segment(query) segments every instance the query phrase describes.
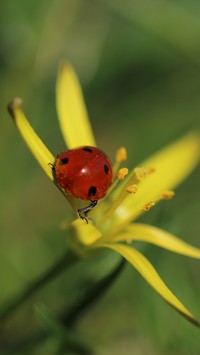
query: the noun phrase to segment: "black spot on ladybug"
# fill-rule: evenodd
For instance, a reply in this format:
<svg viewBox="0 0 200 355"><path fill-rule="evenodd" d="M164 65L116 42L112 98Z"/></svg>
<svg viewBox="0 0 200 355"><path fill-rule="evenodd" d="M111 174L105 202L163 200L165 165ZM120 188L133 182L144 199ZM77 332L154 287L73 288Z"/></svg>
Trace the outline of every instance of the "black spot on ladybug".
<svg viewBox="0 0 200 355"><path fill-rule="evenodd" d="M64 165L68 163L69 162L69 158L66 157L61 159L60 158L59 165Z"/></svg>
<svg viewBox="0 0 200 355"><path fill-rule="evenodd" d="M88 191L88 196L91 197L95 195L97 191L97 188L95 186L91 186Z"/></svg>
<svg viewBox="0 0 200 355"><path fill-rule="evenodd" d="M106 174L107 176L109 172L109 168L107 164L104 164L104 170Z"/></svg>
<svg viewBox="0 0 200 355"><path fill-rule="evenodd" d="M85 147L81 149L85 151L92 153L90 152L94 151L92 149L88 147Z"/></svg>

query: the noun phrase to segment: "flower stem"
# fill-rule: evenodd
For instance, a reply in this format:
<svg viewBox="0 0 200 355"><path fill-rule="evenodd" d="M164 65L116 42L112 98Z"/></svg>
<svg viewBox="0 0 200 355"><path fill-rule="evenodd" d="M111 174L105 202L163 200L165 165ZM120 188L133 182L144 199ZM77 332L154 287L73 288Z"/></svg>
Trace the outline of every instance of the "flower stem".
<svg viewBox="0 0 200 355"><path fill-rule="evenodd" d="M75 353L78 355L95 355L91 344L88 343L86 339L78 334L73 330L68 329L62 324L56 318L46 307L42 306L36 306L35 309L35 313L40 325L42 329L44 329L47 336L57 339L59 341L59 345L56 354L62 354L70 352Z"/></svg>
<svg viewBox="0 0 200 355"><path fill-rule="evenodd" d="M24 302L28 300L34 293L51 281L63 272L69 267L73 265L78 259L79 261L79 257L71 251L68 251L63 257L47 270L44 274L34 281L21 293L13 298L10 302L1 307L0 312L0 321L5 321L14 311L18 309L18 307L22 306Z"/></svg>
<svg viewBox="0 0 200 355"><path fill-rule="evenodd" d="M97 282L94 283L86 292L79 303L74 305L68 312L62 314L61 319L62 323L63 323L68 327L72 327L80 315L82 313L102 296L112 285L113 283L117 278L123 269L124 265L125 265L126 261L125 259L122 259L116 267L106 276L101 280Z"/></svg>
<svg viewBox="0 0 200 355"><path fill-rule="evenodd" d="M80 315L105 293L117 278L120 274L126 262L123 258L116 267L111 272L98 282L94 282L88 289L81 299L72 307L70 309L64 310L58 315L57 320L62 328L62 329L66 328L66 332L70 331L71 333L74 326ZM32 349L47 338L50 335L42 329L34 333L23 339L18 339L18 343L12 343L10 340L8 349L4 349L5 352L7 350L12 351L26 351L31 348ZM89 355L94 354L90 347L86 348L91 350L87 354ZM82 350L85 351L85 345ZM81 349L81 341L79 344ZM78 355L82 352L77 352ZM73 349L73 344L71 344L71 345Z"/></svg>

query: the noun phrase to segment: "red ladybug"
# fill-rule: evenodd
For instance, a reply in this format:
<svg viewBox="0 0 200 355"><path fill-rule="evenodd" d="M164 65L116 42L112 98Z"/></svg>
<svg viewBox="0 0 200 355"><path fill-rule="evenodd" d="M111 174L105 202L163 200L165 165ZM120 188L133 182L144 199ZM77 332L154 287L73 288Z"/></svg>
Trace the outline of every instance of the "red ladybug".
<svg viewBox="0 0 200 355"><path fill-rule="evenodd" d="M113 172L111 163L108 157L98 148L90 146L84 146L59 153L52 167L55 179L60 187L64 189L66 193L82 200L90 200L91 204L78 210L78 217L81 218L87 222L87 214L91 209L97 205L98 200L103 198L112 182L113 178Z"/></svg>

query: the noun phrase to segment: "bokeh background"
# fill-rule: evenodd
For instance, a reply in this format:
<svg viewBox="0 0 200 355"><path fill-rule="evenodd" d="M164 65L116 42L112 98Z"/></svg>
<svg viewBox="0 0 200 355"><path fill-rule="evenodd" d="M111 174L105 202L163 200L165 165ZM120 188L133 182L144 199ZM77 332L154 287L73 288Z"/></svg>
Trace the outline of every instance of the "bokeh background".
<svg viewBox="0 0 200 355"><path fill-rule="evenodd" d="M198 129L200 124L200 2L193 0L123 0L24 0L16 1L1 1L0 22L0 158L1 165L0 186L0 305L19 293L32 280L41 274L63 254L66 244L66 234L58 228L60 221L70 212L65 200L46 177L31 155L15 128L6 110L7 103L15 96L23 98L25 112L33 126L53 153L57 154L65 148L58 126L55 107L55 83L58 65L65 58L73 64L81 81L89 113L99 146L113 159L117 148L123 145L128 149L128 166L132 167L161 147L191 130ZM131 267L127 265L116 282L100 300L81 316L76 325L76 332L98 348L98 354L108 355L112 354L159 355L167 354L196 355L200 350L200 331L185 320L164 303ZM42 305L55 316L63 309L69 309L81 296L88 283L106 273L116 262L116 258L112 252L104 256L83 262L64 274L37 293L6 322L1 330L0 354L75 354L62 348L57 334L48 334L44 341L36 341L20 350L11 351L13 343L44 327L35 307ZM146 222L152 223L173 232L192 244L200 246L199 197L200 168L196 170L176 191L176 196L172 201L161 203L142 219ZM143 250L174 293L200 318L200 262L149 246Z"/></svg>

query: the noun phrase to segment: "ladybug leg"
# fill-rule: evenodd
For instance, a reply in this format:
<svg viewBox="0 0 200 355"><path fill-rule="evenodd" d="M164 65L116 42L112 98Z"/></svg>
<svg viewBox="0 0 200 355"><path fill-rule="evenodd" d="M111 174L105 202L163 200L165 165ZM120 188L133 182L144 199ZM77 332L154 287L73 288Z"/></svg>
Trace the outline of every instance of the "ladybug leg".
<svg viewBox="0 0 200 355"><path fill-rule="evenodd" d="M52 170L53 171L55 171L55 167L54 164L50 163L48 163L48 164Z"/></svg>
<svg viewBox="0 0 200 355"><path fill-rule="evenodd" d="M79 209L78 210L77 212L78 218L84 220L87 224L88 222L87 215L90 210L91 210L97 205L98 201L99 200L92 200L90 205L84 207Z"/></svg>

